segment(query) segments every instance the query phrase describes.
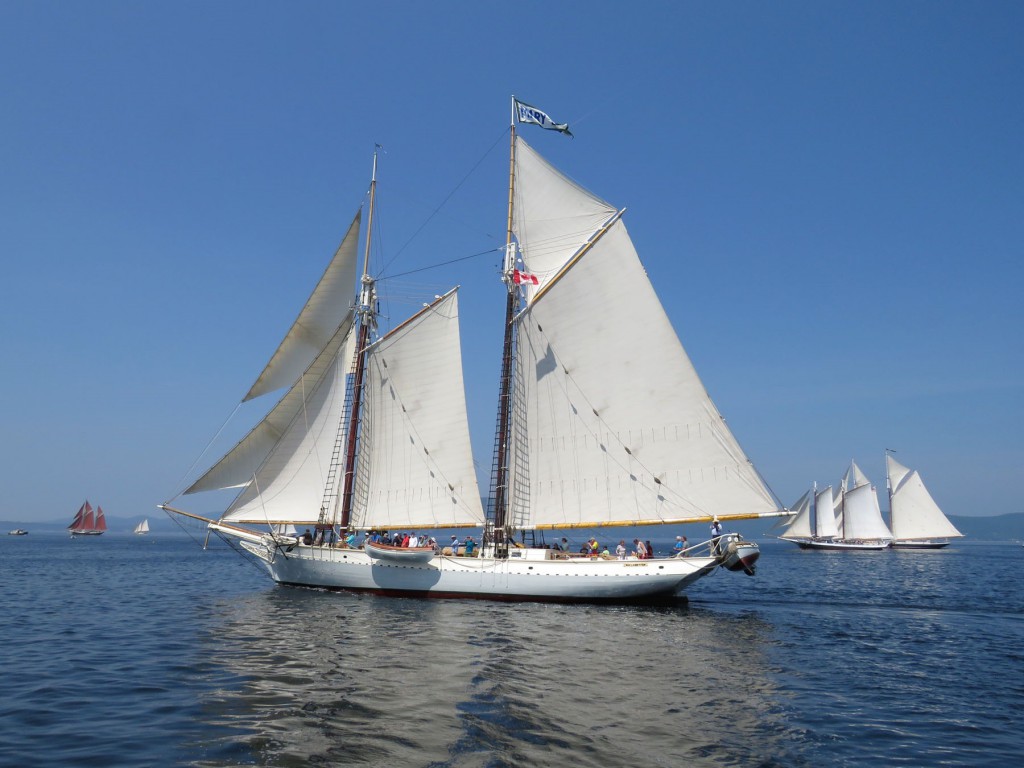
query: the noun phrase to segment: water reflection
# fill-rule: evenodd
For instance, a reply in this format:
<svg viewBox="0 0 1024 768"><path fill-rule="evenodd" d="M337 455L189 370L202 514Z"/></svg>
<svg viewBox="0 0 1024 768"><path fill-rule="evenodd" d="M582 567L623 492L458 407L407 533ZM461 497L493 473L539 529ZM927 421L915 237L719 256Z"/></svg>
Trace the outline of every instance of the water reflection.
<svg viewBox="0 0 1024 768"><path fill-rule="evenodd" d="M231 682L206 695L204 710L225 735L202 765L238 764L241 753L263 765L342 764L467 766L598 765L638 760L656 764L774 763L799 764L793 749L782 746L788 733L764 651L775 642L772 627L754 613L726 615L706 608L643 608L526 604L514 606L470 601L419 601L272 588L225 606L204 641L206 655L223 668L218 678Z"/></svg>

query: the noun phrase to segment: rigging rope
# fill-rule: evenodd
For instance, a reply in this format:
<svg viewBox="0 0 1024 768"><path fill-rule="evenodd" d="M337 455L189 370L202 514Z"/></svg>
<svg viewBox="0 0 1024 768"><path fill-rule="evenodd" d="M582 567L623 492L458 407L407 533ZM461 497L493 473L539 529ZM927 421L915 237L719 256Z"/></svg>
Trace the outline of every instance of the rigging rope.
<svg viewBox="0 0 1024 768"><path fill-rule="evenodd" d="M387 268L395 261L433 219L470 177L505 137L509 129L505 129L494 143L489 147L472 167L411 236L383 266L378 274L382 275ZM381 277L377 279L385 279Z"/></svg>
<svg viewBox="0 0 1024 768"><path fill-rule="evenodd" d="M175 487L178 489L171 498L165 503L170 503L177 499L186 490L182 487L186 479L192 472L213 445L241 407L243 403L239 402L231 413L224 421L221 426L179 480Z"/></svg>

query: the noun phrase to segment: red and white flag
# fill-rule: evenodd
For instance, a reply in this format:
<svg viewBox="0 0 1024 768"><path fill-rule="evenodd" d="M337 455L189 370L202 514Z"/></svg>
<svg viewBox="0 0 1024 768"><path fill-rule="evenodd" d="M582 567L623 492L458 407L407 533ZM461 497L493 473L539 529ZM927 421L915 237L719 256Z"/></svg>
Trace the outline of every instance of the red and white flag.
<svg viewBox="0 0 1024 768"><path fill-rule="evenodd" d="M518 270L513 270L513 280L516 285L526 284L539 285L539 280L536 275Z"/></svg>

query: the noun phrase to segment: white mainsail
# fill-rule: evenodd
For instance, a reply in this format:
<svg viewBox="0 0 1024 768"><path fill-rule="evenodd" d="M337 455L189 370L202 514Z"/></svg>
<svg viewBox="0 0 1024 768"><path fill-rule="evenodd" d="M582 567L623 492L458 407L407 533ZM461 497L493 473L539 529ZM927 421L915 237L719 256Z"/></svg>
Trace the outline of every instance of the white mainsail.
<svg viewBox="0 0 1024 768"><path fill-rule="evenodd" d="M150 530L148 522L148 519L143 519L135 528L133 532L140 535L149 533Z"/></svg>
<svg viewBox="0 0 1024 768"><path fill-rule="evenodd" d="M868 482L847 491L844 497L844 523L843 538L849 540L889 540L893 538L881 515L875 488Z"/></svg>
<svg viewBox="0 0 1024 768"><path fill-rule="evenodd" d="M578 229L578 234L550 263L568 262L533 291L527 307L517 318L518 350L514 412L526 418L511 435L512 518L521 529L670 522L767 513L779 509L709 397L659 302L621 219L599 235L608 217L593 215L585 224L572 215L560 230ZM525 264L533 271L537 241L529 238L539 224L555 230L550 220L557 212L575 210L565 200L555 212L529 203L528 190L519 189L523 199L514 229L523 244ZM596 198L563 177L560 197L579 201L579 209ZM519 141L516 163L543 163ZM548 166L547 177L561 174Z"/></svg>
<svg viewBox="0 0 1024 768"><path fill-rule="evenodd" d="M833 538L839 536L839 531L835 514L832 488L829 486L815 494L816 522L816 535L820 538Z"/></svg>
<svg viewBox="0 0 1024 768"><path fill-rule="evenodd" d="M913 471L899 463L891 456L887 454L886 459L890 491L892 533L896 540L913 540L939 538L953 538L963 536L948 519L936 503L924 485L917 471Z"/></svg>
<svg viewBox="0 0 1024 768"><path fill-rule="evenodd" d="M368 348L364 414L361 436L360 477L367 477L366 486L356 495L365 501L354 511L352 524L360 528L409 529L483 524L484 518L470 446L461 360L457 294L454 290Z"/></svg>

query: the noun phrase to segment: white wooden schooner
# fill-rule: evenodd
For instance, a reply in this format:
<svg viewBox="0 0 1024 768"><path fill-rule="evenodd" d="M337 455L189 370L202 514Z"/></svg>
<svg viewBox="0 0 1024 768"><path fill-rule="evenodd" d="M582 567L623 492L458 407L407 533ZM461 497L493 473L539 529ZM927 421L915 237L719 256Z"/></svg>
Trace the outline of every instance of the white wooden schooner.
<svg viewBox="0 0 1024 768"><path fill-rule="evenodd" d="M775 500L712 403L653 290L617 210L560 174L516 134L516 120L568 132L541 112L513 100L507 234L503 279L506 289L506 314L490 509L484 512L474 471L466 410L460 347L457 289L452 290L379 339L376 335L376 285L368 270L378 164L375 154L359 297L354 305L359 213L320 282L246 399L289 385L282 398L250 433L184 492L241 487L239 494L216 521L162 504L167 512L197 519L256 558L278 583L412 596L569 601L629 601L672 598L719 566L753 573L758 547L732 534L676 557L626 560L579 556L525 544L537 531L736 520L788 514ZM483 545L475 557L431 551L402 557L385 547L351 547L340 542L345 532L447 530L462 527L482 528ZM281 531L314 529L313 544Z"/></svg>
<svg viewBox="0 0 1024 768"><path fill-rule="evenodd" d="M812 493L805 494L794 506L796 514L780 538L795 543L804 549L843 550L882 550L890 547L893 537L882 518L878 503L876 489L853 461L840 482L838 494L833 495L831 486L819 492L815 486Z"/></svg>

